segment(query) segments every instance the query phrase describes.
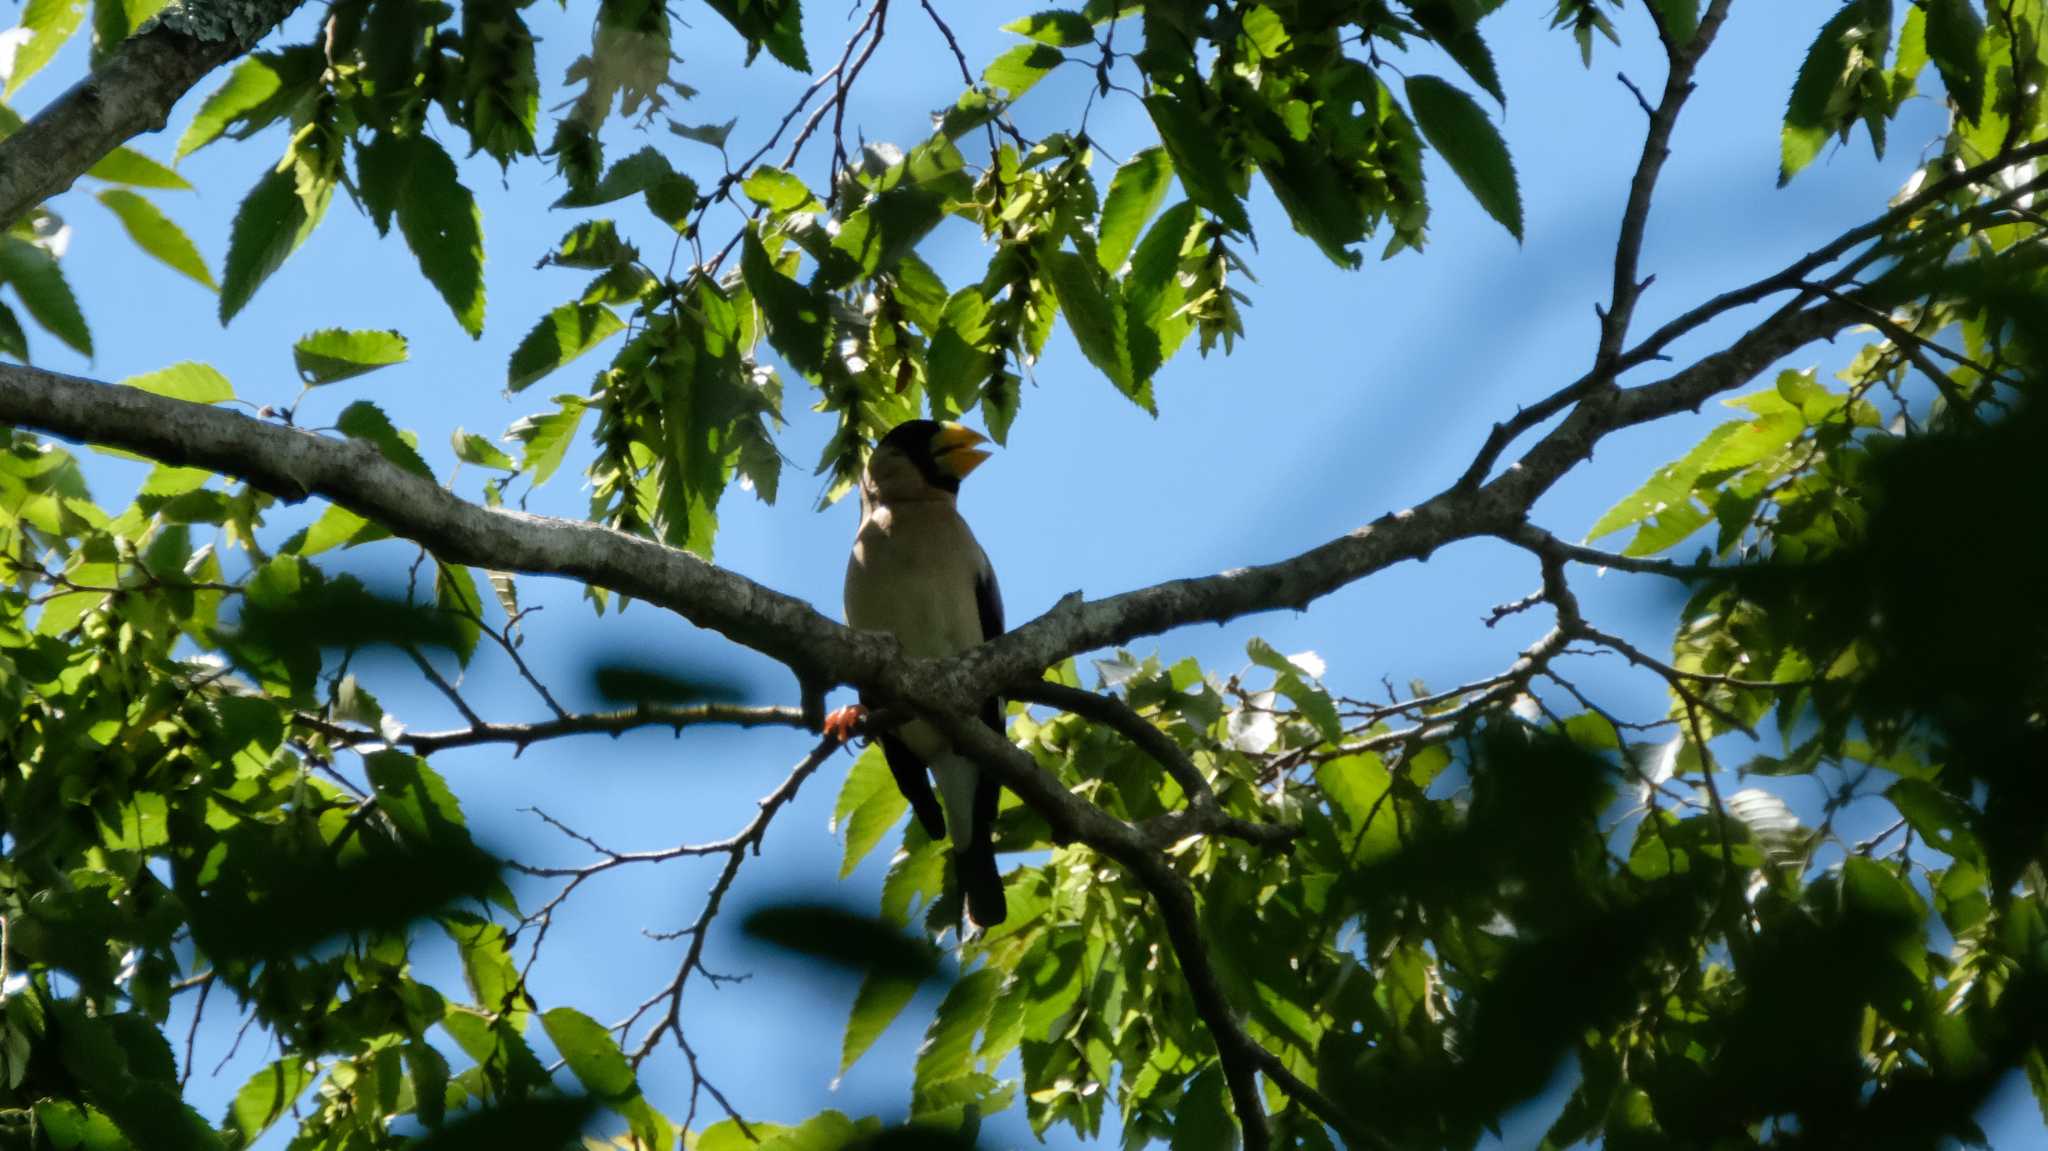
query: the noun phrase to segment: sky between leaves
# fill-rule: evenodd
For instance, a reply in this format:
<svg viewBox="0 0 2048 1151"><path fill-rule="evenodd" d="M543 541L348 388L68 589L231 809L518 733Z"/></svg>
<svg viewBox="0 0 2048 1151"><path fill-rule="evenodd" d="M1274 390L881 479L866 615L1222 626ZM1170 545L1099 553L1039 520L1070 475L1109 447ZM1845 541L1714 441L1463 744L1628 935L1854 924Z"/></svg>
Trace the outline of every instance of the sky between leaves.
<svg viewBox="0 0 2048 1151"><path fill-rule="evenodd" d="M1538 3L1512 3L1485 24L1509 98L1502 126L1519 171L1527 240L1518 246L1431 155L1432 249L1344 273L1289 227L1266 191L1255 194L1247 338L1232 357L1180 355L1160 375L1156 421L1115 393L1059 333L1009 446L970 481L962 505L999 570L1013 621L1030 618L1075 587L1095 595L1286 555L1434 491L1459 473L1491 422L1577 374L1589 360L1615 232L1644 119L1615 69L1649 89L1662 82L1662 57L1636 9L1623 20L1623 50L1601 42L1589 70ZM504 397L504 363L532 323L574 289L573 272L532 271L534 261L583 213L549 210L560 189L533 165L505 177L479 157L462 167L485 215L487 311L481 340L464 335L395 235L384 241L345 203L224 331L212 296L135 252L104 209L76 190L52 205L77 227L65 267L99 339L91 362L34 335L40 365L113 380L191 359L215 365L254 404L292 400L291 341L316 328L397 329L411 340L411 362L313 397L299 422L317 426L355 398L374 398L400 426L420 430L424 456L445 478L453 426L490 436L546 403L542 390ZM1784 98L1805 47L1834 5L1812 0L1737 3L1678 133L1642 261L1659 278L1640 308L1643 325L1798 254L1883 205L1942 124L1934 101L1916 100L1879 163L1861 136L1775 189ZM728 835L809 741L798 734L701 730L676 743L663 734L537 746L515 761L497 747L438 758L483 842L532 863L581 861L519 808L532 804L622 850ZM1168 634L1157 650L1230 671L1253 634L1288 652L1317 649L1337 690L1373 695L1382 676L1443 686L1494 671L1535 634L1531 620L1481 628L1484 610L1535 586L1533 562L1496 544L1468 544L1345 590L1308 611ZM895 1114L929 1004L914 1006L832 1093L851 984L745 948L730 931L710 943L711 967L755 970L753 982L692 993L690 1037L747 1115L794 1120L824 1107ZM674 956L632 934L688 922L710 874L684 861L660 878L589 884L553 930L535 993L610 1018L666 979ZM782 501L770 508L734 492L723 507L718 562L836 613L853 507L810 510L824 483L805 474L832 429L792 401ZM738 676L763 703L795 698L783 669L645 608L596 626L572 585L534 582L522 597L547 609L530 623L528 653L570 705L597 703L575 671L598 658L662 661ZM676 76L703 94L670 112L689 124L741 119L733 141L749 151L806 81L764 57L748 70L737 36L698 9ZM743 874L736 899L799 895L872 906L887 852L835 887L840 849L824 828L847 756L809 787ZM920 18L898 20L847 113L868 139L913 143L959 87L938 35ZM1538 505L1537 521L1574 539L1617 497L1697 440L1714 412L1615 438ZM252 145L208 148L180 166L200 191L157 197L218 271L233 210L280 145L276 127ZM1581 589L1594 619L1653 648L1666 644L1675 603L1660 589L1613 575ZM1101 181L1150 129L1136 100L1114 94L1092 112ZM1015 109L1026 128L1072 126L1090 77L1078 68L1055 72ZM971 61L984 62L1015 41L995 27L1011 10L968 0L941 4ZM545 104L586 36L579 21L534 9ZM488 718L531 718L537 710L511 675L480 663L465 692ZM2023 1088L1997 1095L1982 1120L1999 1149L2032 1146L2040 1125ZM651 142L688 173L716 176L713 152L663 132L642 142L616 118L606 130L614 157ZM408 675L383 703L417 727L458 724L443 700ZM82 39L21 90L15 106L29 114L83 72ZM950 281L981 259L970 228L950 220L925 254ZM531 509L580 517L582 443ZM833 58L851 28L836 5L813 5L805 29L813 60ZM266 1053L245 1049L210 1085L197 1079L190 1101L211 1115ZM123 502L142 471L118 460L85 456L98 497ZM1655 685L1615 672L1584 685L1649 710ZM220 1010L198 1036L201 1074L229 1048L233 1022ZM1550 1121L1554 1096L1527 1105L1500 1142L1519 1147ZM174 110L169 131L137 146L162 160L214 79ZM650 256L669 247L654 220L618 214ZM1020 1108L986 1130L996 1145L1030 1140ZM656 1062L644 1080L655 1095L682 1088L682 1067ZM310 10L286 26L290 43L311 34Z"/></svg>

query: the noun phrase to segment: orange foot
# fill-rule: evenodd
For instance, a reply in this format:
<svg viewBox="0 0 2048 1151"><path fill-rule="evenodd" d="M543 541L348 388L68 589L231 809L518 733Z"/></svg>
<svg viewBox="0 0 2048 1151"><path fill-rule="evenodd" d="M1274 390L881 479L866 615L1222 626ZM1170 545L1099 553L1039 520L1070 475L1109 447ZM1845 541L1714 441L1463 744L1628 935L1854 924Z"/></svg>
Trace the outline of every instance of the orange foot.
<svg viewBox="0 0 2048 1151"><path fill-rule="evenodd" d="M855 736L868 717L868 709L857 704L841 708L831 713L825 718L823 728L825 734L843 743L848 742Z"/></svg>

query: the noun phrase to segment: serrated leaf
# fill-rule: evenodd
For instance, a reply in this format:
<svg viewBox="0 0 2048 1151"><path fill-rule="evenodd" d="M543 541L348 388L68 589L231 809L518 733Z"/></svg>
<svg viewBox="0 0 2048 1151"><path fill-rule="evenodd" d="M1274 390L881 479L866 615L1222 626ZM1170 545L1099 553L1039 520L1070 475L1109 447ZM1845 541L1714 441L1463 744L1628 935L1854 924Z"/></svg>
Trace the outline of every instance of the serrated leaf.
<svg viewBox="0 0 2048 1151"><path fill-rule="evenodd" d="M1487 114L1471 97L1437 76L1419 75L1408 78L1406 92L1416 125L1488 213L1520 241L1523 237L1523 217L1518 185L1508 150Z"/></svg>
<svg viewBox="0 0 2048 1151"><path fill-rule="evenodd" d="M431 1128L440 1126L444 1119L449 1072L447 1061L440 1052L424 1042L413 1042L405 1045L401 1052L412 1081L414 1098L414 1113L423 1125Z"/></svg>
<svg viewBox="0 0 2048 1151"><path fill-rule="evenodd" d="M56 259L39 246L17 237L0 237L0 282L12 286L21 303L35 321L76 351L87 356L93 355L90 333L76 299Z"/></svg>
<svg viewBox="0 0 2048 1151"><path fill-rule="evenodd" d="M194 362L181 362L157 371L123 379L122 385L173 399L206 404L220 403L234 398L232 386L222 374L210 366Z"/></svg>
<svg viewBox="0 0 2048 1151"><path fill-rule="evenodd" d="M42 69L82 24L85 13L85 0L28 0L22 11L20 27L32 33L26 41L19 46L14 55L11 71L7 77L4 96L10 100L25 82Z"/></svg>
<svg viewBox="0 0 2048 1151"><path fill-rule="evenodd" d="M218 286L203 258L187 234L142 195L123 189L108 189L98 193L96 199L115 214L131 241L146 253L178 272L217 292Z"/></svg>
<svg viewBox="0 0 2048 1151"><path fill-rule="evenodd" d="M1491 52L1478 31L1477 23L1480 11L1461 0L1429 0L1411 6L1416 21L1474 82L1504 106L1505 96ZM1655 0L1661 4L1691 4L1695 0Z"/></svg>
<svg viewBox="0 0 2048 1151"><path fill-rule="evenodd" d="M1187 300L1187 289L1178 276L1182 251L1199 222L1194 204L1184 200L1163 212L1133 253L1122 290L1126 304L1127 324L1133 332L1146 331L1153 338L1133 345L1133 371L1142 378L1150 377L1166 359L1170 358L1194 328L1194 321L1182 310Z"/></svg>
<svg viewBox="0 0 2048 1151"><path fill-rule="evenodd" d="M840 878L847 877L899 821L908 807L908 802L898 790L878 743L865 750L849 772L838 798L833 821L835 829L844 828L846 839Z"/></svg>
<svg viewBox="0 0 2048 1151"><path fill-rule="evenodd" d="M839 1074L844 1075L872 1046L914 997L919 986L918 981L871 971L862 981L850 1011L843 1039Z"/></svg>
<svg viewBox="0 0 2048 1151"><path fill-rule="evenodd" d="M0 304L0 354L5 354L26 363L29 357L26 335L12 309L4 304Z"/></svg>
<svg viewBox="0 0 2048 1151"><path fill-rule="evenodd" d="M220 289L219 318L224 326L244 308L255 292L309 236L319 222L319 215L309 213L291 171L271 170L264 175L244 199L231 226L230 241ZM323 215L326 198L317 201Z"/></svg>
<svg viewBox="0 0 2048 1151"><path fill-rule="evenodd" d="M518 466L512 458L481 435L466 432L459 427L451 434L451 444L458 459L468 464L507 471L518 471Z"/></svg>
<svg viewBox="0 0 2048 1151"><path fill-rule="evenodd" d="M174 160L182 158L220 137L237 117L262 105L276 95L282 87L282 77L268 60L259 56L248 56L236 65L224 83L205 99L176 146Z"/></svg>
<svg viewBox="0 0 2048 1151"><path fill-rule="evenodd" d="M1117 389L1149 412L1156 414L1146 382L1134 374L1124 305L1121 294L1112 294L1099 267L1080 254L1062 251L1049 254L1041 265L1084 356L1108 377Z"/></svg>
<svg viewBox="0 0 2048 1151"><path fill-rule="evenodd" d="M558 1007L543 1013L541 1020L550 1040L577 1079L590 1094L607 1101L638 1091L633 1070L609 1030L586 1015L570 1007Z"/></svg>
<svg viewBox="0 0 2048 1151"><path fill-rule="evenodd" d="M243 1146L251 1143L289 1111L293 1103L311 1082L313 1077L308 1060L301 1056L277 1060L255 1073L237 1092L231 1104L226 1125L241 1137Z"/></svg>
<svg viewBox="0 0 2048 1151"><path fill-rule="evenodd" d="M1082 13L1065 10L1046 10L1016 20L1002 26L1002 30L1024 36L1032 40L1058 48L1076 47L1094 42L1093 23Z"/></svg>
<svg viewBox="0 0 2048 1151"><path fill-rule="evenodd" d="M381 367L404 362L408 353L408 341L397 331L324 329L303 336L294 344L294 360L303 383L309 386L319 386L362 375Z"/></svg>
<svg viewBox="0 0 2048 1151"><path fill-rule="evenodd" d="M800 0L706 0L707 4L727 20L748 41L747 63L751 63L761 47L766 47L774 58L800 73L810 71L802 33Z"/></svg>
<svg viewBox="0 0 2048 1151"><path fill-rule="evenodd" d="M763 503L774 504L778 494L782 457L763 420L757 419L740 421L733 427L733 435L739 445L738 471Z"/></svg>
<svg viewBox="0 0 2048 1151"><path fill-rule="evenodd" d="M1143 101L1173 162L1174 170L1189 198L1234 231L1245 234L1251 230L1244 206L1233 190L1234 182L1210 131L1181 100L1165 95L1152 95Z"/></svg>
<svg viewBox="0 0 2048 1151"><path fill-rule="evenodd" d="M1003 975L993 967L984 966L963 977L948 991L928 1029L914 1067L913 1095L921 1095L931 1088L968 1072L973 1066L975 1037L988 1021Z"/></svg>
<svg viewBox="0 0 2048 1151"><path fill-rule="evenodd" d="M312 556L339 546L368 542L360 537L366 533L381 538L384 534L383 529L374 527L368 520L339 505L329 505L307 529L295 548L287 548L302 556Z"/></svg>
<svg viewBox="0 0 2048 1151"><path fill-rule="evenodd" d="M365 400L352 403L341 412L335 423L336 428L351 438L364 440L375 445L388 460L420 476L431 478L432 472L413 444L391 422L386 414L374 403Z"/></svg>
<svg viewBox="0 0 2048 1151"><path fill-rule="evenodd" d="M781 274L752 226L744 233L741 264L744 281L766 319L771 343L794 368L809 375L823 371L831 327L825 293L812 290Z"/></svg>
<svg viewBox="0 0 2048 1151"><path fill-rule="evenodd" d="M982 82L1006 100L1013 102L1023 96L1052 70L1066 60L1058 49L1042 43L1028 43L1014 46L997 57L988 65L982 76Z"/></svg>
<svg viewBox="0 0 2048 1151"><path fill-rule="evenodd" d="M586 189L573 189L558 199L553 206L557 208L589 207L611 202L636 194L646 195L652 208L657 198L665 199L675 195L675 189L687 187L687 194L675 197L695 201L695 183L674 171L666 158L650 145L614 163L596 184Z"/></svg>
<svg viewBox="0 0 2048 1151"><path fill-rule="evenodd" d="M1925 48L1941 75L1949 93L1965 119L1975 123L1982 113L1984 93L1984 70L1978 47L1985 34L1985 24L1970 0L1925 0Z"/></svg>
<svg viewBox="0 0 2048 1151"><path fill-rule="evenodd" d="M606 218L577 225L564 236L548 259L554 265L573 268L604 269L637 257L637 250L619 237L614 222Z"/></svg>
<svg viewBox="0 0 2048 1151"><path fill-rule="evenodd" d="M559 306L541 319L516 348L508 365L507 387L514 392L522 390L623 329L625 325L611 309L600 304L571 303Z"/></svg>
<svg viewBox="0 0 2048 1151"><path fill-rule="evenodd" d="M1828 111L1838 85L1842 82L1852 49L1852 37L1864 18L1863 0L1851 0L1825 24L1804 59L1790 95L1781 136L1781 166L1779 181L1781 187L1816 157L1834 128Z"/></svg>
<svg viewBox="0 0 2048 1151"><path fill-rule="evenodd" d="M758 167L742 181L741 189L751 200L772 212L783 213L795 210L815 201L814 196L800 178L785 170L763 165Z"/></svg>
<svg viewBox="0 0 2048 1151"><path fill-rule="evenodd" d="M454 162L433 138L421 134L406 141L407 155L404 178L396 198L396 216L401 230L424 275L440 293L462 328L474 338L481 337L485 314L484 251L481 213L471 192L460 182Z"/></svg>
<svg viewBox="0 0 2048 1151"><path fill-rule="evenodd" d="M737 118L729 120L722 124L687 125L673 119L669 120L670 129L675 135L722 149L737 122Z"/></svg>
<svg viewBox="0 0 2048 1151"><path fill-rule="evenodd" d="M87 170L87 175L108 182L162 190L190 190L193 186L174 170L163 165L139 151L124 146L112 150Z"/></svg>
<svg viewBox="0 0 2048 1151"><path fill-rule="evenodd" d="M1103 268L1113 273L1121 268L1147 222L1162 202L1172 177L1172 161L1163 148L1150 148L1139 152L1116 171L1103 204L1097 234L1097 260Z"/></svg>
<svg viewBox="0 0 2048 1151"><path fill-rule="evenodd" d="M586 405L579 397L557 397L562 406L556 411L523 418L508 429L507 437L524 444L524 453L520 465L521 471L532 475L532 483L537 486L546 481L559 466L583 416Z"/></svg>

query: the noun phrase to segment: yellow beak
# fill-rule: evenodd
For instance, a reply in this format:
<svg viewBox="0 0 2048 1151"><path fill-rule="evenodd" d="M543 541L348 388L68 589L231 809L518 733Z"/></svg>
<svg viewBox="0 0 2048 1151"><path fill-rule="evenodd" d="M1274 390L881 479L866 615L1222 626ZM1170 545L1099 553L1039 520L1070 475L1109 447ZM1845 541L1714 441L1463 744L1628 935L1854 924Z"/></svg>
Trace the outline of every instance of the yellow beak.
<svg viewBox="0 0 2048 1151"><path fill-rule="evenodd" d="M993 454L978 446L988 442L986 437L972 429L956 423L944 423L931 440L931 449L934 460L943 471L957 479L963 479Z"/></svg>

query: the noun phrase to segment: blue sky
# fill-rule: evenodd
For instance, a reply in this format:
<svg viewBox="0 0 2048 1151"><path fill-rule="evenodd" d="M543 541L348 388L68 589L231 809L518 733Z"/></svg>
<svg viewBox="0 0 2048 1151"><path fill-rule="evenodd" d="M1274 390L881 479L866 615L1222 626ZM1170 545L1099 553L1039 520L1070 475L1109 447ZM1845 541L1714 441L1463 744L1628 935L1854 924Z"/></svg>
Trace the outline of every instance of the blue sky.
<svg viewBox="0 0 2048 1151"><path fill-rule="evenodd" d="M1159 375L1156 420L1125 401L1083 361L1063 329L1036 370L1009 445L969 481L961 503L999 571L1013 622L1034 616L1077 587L1094 596L1287 555L1431 494L1459 474L1492 422L1574 378L1589 363L1619 215L1645 122L1616 69L1655 92L1663 61L1635 5L1621 20L1623 49L1601 42L1588 70L1569 36L1548 29L1549 5L1518 2L1485 22L1509 98L1503 125L1519 172L1528 240L1518 246L1432 156L1430 249L1348 272L1330 266L1259 192L1246 339L1230 357L1182 351ZM317 425L360 397L380 403L446 475L454 426L493 436L555 392L581 390L593 358L513 398L502 390L508 354L539 316L581 289L578 273L531 268L580 214L548 209L561 190L538 164L500 172L481 158L462 168L485 211L489 313L481 341L463 335L396 236L383 241L342 196L317 234L223 331L209 295L133 250L104 210L76 190L53 205L77 226L66 267L96 331L92 363L32 336L41 365L112 380L191 359L215 365L253 404L292 400L291 341L316 327L397 328L413 340L411 363L322 391L301 407L301 424ZM1944 123L1936 101L1910 104L1881 163L1860 133L1781 190L1774 187L1783 100L1804 49L1834 6L1815 0L1738 3L1676 137L1642 259L1658 279L1639 306L1639 331L1720 289L1756 278L1880 210ZM460 753L437 758L486 841L533 863L582 858L520 809L532 804L622 850L730 835L810 742L795 733L693 732ZM1485 609L1533 589L1536 568L1521 552L1479 542L1380 575L1297 612L1179 631L1138 647L1231 672L1251 635L1327 658L1331 685L1355 695L1375 694L1382 676L1446 686L1498 670L1549 621L1524 617L1486 631ZM795 979L792 965L745 950L728 921L713 930L711 965L757 971L751 983L690 990L686 1025L713 1078L749 1116L790 1121L822 1108L899 1113L930 1001L916 1005L835 1091L831 1089L851 983ZM542 1004L573 1003L608 1021L668 980L680 950L639 936L691 921L711 871L678 862L590 883L559 919L534 984ZM835 615L854 508L811 509L823 483L807 474L832 429L791 379L781 503L768 508L735 488L723 505L718 561ZM526 579L522 597L547 609L529 622L527 653L571 707L598 703L575 672L593 658L637 658L733 668L764 702L794 701L794 684L780 667L644 606L596 622L571 584ZM738 39L705 7L688 6L677 77L703 93L673 114L695 124L740 117L733 151L749 153L806 82L766 57L744 69ZM913 143L959 88L957 72L920 8L902 3L846 117L867 139ZM738 905L773 895L836 896L871 906L887 852L838 885L839 844L825 829L845 756L782 815L734 893ZM1535 520L1569 538L1722 417L1710 412L1615 436L1538 505ZM277 128L246 144L216 144L181 165L200 191L159 196L218 271L235 205L284 145ZM1666 643L1673 604L1658 586L1587 572L1578 581L1592 619L1655 648ZM586 6L533 5L547 107L559 99L562 68L587 45ZM1090 75L1069 67L1032 91L1016 112L1027 132L1073 126ZM413 728L453 726L460 718L412 675L386 665L369 686ZM537 719L542 709L507 668L479 659L464 692L490 719ZM1029 6L940 3L977 67L1013 41L995 26ZM1661 691L1606 660L1582 663L1582 685L1623 712L1661 711ZM1117 159L1150 142L1142 108L1113 94L1092 113L1090 132ZM2041 1124L2023 1089L2005 1092L1984 1117L1999 1149L2033 1145ZM966 225L948 225L926 253L952 285L977 275L986 255ZM813 62L833 60L853 27L844 4L812 3L805 12ZM584 515L583 450L530 503L536 511ZM714 152L658 128L645 138L706 184L719 172ZM84 68L76 44L15 100L29 114ZM264 1057L253 1042L194 1098L209 1115ZM89 463L102 501L125 500L141 471L97 456ZM202 1073L227 1050L234 1023L219 1002L197 1040ZM629 202L613 207L646 252L667 253L666 230ZM649 1070L649 1089L679 1112L687 1071L671 1056ZM388 544L346 558L359 571L390 573L410 561L410 550ZM193 96L141 148L164 160L199 101ZM1504 1146L1530 1145L1551 1114L1538 1102L1505 1131ZM1819 348L1784 366L1838 368L1848 351ZM1001 1142L1028 1142L1020 1110L991 1129ZM1716 325L1672 349L1682 359L1730 333ZM1406 73L1456 71L1427 53L1397 61ZM316 23L310 12L293 20L282 40L305 41ZM719 242L740 217L722 209L706 232ZM612 156L641 146L615 121ZM461 983L442 954L429 963L451 988ZM287 530L312 508L274 514Z"/></svg>

